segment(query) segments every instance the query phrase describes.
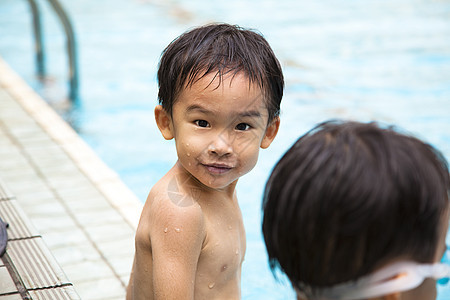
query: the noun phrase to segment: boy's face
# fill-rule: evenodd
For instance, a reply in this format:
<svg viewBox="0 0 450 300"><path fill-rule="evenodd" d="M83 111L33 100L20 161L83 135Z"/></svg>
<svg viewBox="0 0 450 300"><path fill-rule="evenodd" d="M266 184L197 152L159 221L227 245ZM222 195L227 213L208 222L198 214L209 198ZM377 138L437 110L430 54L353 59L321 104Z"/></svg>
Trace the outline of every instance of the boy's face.
<svg viewBox="0 0 450 300"><path fill-rule="evenodd" d="M246 76L240 73L233 76L225 75L221 83L213 72L196 81L191 87L187 87L181 91L173 107L172 116L167 116L160 106L155 111L158 126L166 139L175 138L176 147L179 161L183 168L203 184L213 189L223 189L251 170L256 164L260 147L267 148L275 137L279 126L279 118L268 124L268 113L262 91L257 85L251 84Z"/></svg>

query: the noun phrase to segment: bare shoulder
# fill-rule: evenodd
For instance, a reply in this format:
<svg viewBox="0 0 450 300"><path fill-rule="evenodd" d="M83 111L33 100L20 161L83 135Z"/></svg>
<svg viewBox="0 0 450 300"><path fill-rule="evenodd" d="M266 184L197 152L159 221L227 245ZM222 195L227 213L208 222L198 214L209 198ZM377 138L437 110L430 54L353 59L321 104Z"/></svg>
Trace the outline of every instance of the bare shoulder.
<svg viewBox="0 0 450 300"><path fill-rule="evenodd" d="M144 212L150 235L154 238L161 236L165 238L172 237L172 234L177 234L172 238L178 238L189 239L185 242L189 242L190 236L197 239L205 236L206 232L204 217L202 209L200 205L196 200L197 192L185 182L181 181L178 176L165 176L152 188L145 205Z"/></svg>

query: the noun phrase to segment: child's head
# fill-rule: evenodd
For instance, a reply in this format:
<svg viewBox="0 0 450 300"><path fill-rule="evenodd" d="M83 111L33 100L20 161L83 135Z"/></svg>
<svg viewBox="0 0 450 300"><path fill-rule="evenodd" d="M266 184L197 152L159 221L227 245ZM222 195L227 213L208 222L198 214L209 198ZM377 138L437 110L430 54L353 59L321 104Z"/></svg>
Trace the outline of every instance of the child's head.
<svg viewBox="0 0 450 300"><path fill-rule="evenodd" d="M256 164L260 148L267 148L276 136L279 126L279 117L280 103L283 91L283 77L279 62L265 39L257 33L226 24L213 24L188 31L172 42L165 50L162 56L158 73L160 89L159 94L160 105L155 108L155 116L158 127L165 139L175 139L179 166L201 183L211 188L233 187L238 178L250 171Z"/></svg>
<svg viewBox="0 0 450 300"><path fill-rule="evenodd" d="M415 138L396 132L391 128L381 128L375 123L365 124L354 122L325 122L302 137L291 147L274 168L266 186L263 204L264 212L263 231L272 270L279 267L289 278L299 295L307 295L309 300L328 288L367 276L395 262L406 261L421 263L433 263L440 260L445 248L445 235L448 224L448 194L450 189L449 172L445 159L437 150ZM341 289L330 289L334 295L347 291L349 286L344 284ZM390 277L400 275L396 271Z"/></svg>
<svg viewBox="0 0 450 300"><path fill-rule="evenodd" d="M279 115L280 104L283 93L284 81L280 65L267 41L259 34L253 31L226 24L210 24L186 32L173 41L164 51L160 61L158 73L159 91L159 101L163 108L170 114L180 92L183 89L209 74L213 74L221 80L226 74L236 75L241 72L247 77L250 83L255 84L263 91L269 115L269 122Z"/></svg>

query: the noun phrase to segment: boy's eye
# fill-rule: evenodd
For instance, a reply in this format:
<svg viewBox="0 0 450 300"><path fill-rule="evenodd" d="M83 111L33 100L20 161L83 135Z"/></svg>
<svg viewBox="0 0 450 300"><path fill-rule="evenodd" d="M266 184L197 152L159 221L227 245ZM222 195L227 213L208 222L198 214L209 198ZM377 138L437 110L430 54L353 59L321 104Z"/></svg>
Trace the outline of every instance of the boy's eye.
<svg viewBox="0 0 450 300"><path fill-rule="evenodd" d="M202 127L209 127L209 123L207 121L203 120L196 120L195 123L197 126Z"/></svg>
<svg viewBox="0 0 450 300"><path fill-rule="evenodd" d="M245 131L250 129L250 125L245 123L241 123L237 125L236 128L236 129L241 131Z"/></svg>

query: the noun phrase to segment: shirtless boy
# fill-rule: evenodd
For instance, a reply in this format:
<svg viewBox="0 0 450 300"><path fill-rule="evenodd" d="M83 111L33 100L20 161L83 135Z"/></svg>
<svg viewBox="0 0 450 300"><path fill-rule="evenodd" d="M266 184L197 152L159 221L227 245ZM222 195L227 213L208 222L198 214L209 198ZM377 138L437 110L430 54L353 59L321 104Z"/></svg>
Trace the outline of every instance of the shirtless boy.
<svg viewBox="0 0 450 300"><path fill-rule="evenodd" d="M260 148L267 148L276 136L279 126L279 113L284 84L281 67L268 43L259 33L226 24L212 24L188 31L173 41L163 52L158 71L159 93L159 104L155 109L155 118L159 129L166 140L174 139L178 158L174 166L152 188L143 209L136 235L136 252L126 299L240 299L240 283L241 269L246 247L245 232L235 189L238 179L255 166Z"/></svg>

